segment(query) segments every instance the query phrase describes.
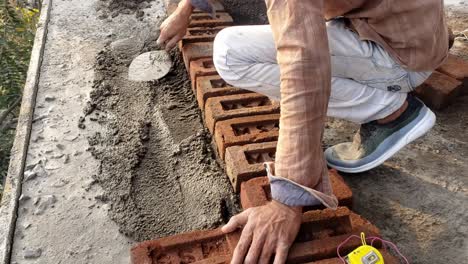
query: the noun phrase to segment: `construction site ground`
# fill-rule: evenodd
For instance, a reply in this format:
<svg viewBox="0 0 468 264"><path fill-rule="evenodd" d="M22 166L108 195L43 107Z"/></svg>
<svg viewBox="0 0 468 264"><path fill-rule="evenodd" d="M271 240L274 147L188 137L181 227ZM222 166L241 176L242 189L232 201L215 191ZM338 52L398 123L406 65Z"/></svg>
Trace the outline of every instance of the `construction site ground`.
<svg viewBox="0 0 468 264"><path fill-rule="evenodd" d="M190 81L177 50L172 53L175 65L169 76L160 81L138 83L127 80L128 65L136 55L155 48L159 25L167 15L162 1L89 0L83 1L53 0L42 62L23 182L12 241L11 263L129 263L130 246L137 242L199 229L216 228L240 210L238 199L222 168L214 157L210 134L205 128L190 86ZM380 229L385 238L397 244L412 263L464 263L468 257L468 96L466 92L444 110L437 112L437 124L429 134L406 147L383 165L366 173L342 176L352 189L354 196L354 211L369 220ZM358 127L345 121L330 119L326 125L325 144L330 145L351 140ZM448 21L455 31L468 30L468 3L446 0ZM468 42L457 40L451 52L468 59Z"/></svg>

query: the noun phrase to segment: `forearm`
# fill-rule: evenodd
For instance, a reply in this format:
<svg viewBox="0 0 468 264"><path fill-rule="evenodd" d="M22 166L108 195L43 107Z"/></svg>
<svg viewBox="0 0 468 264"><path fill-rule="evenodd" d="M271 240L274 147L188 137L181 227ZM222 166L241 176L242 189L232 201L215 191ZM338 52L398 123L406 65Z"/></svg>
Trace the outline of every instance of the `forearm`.
<svg viewBox="0 0 468 264"><path fill-rule="evenodd" d="M321 183L322 177L326 171L321 144L324 122L325 122L331 83L330 59L325 22L322 13L322 1L280 0L267 0L268 14L278 53L277 57L281 73L281 111L280 128L274 174L306 187L313 189Z"/></svg>

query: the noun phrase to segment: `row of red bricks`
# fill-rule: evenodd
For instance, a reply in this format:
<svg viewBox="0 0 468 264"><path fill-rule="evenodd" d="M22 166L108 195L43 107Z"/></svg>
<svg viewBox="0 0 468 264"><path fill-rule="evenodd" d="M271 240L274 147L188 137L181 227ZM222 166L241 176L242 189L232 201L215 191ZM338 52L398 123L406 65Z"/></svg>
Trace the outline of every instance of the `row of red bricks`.
<svg viewBox="0 0 468 264"><path fill-rule="evenodd" d="M337 249L340 244L351 235L358 235L363 231L369 236L379 236L379 230L369 222L345 207L340 207L336 210L317 210L304 213L301 228L298 236L289 253L287 263L306 263L329 264L338 264L343 262L337 256ZM220 229L206 231L200 231L144 242L132 248L132 263L145 264L168 263L227 264L230 260L234 249L239 241L240 233L223 234ZM360 245L360 239L352 239L340 248L340 254L344 256ZM387 253L381 244L374 245L384 253L385 263L393 264L399 263L397 259Z"/></svg>
<svg viewBox="0 0 468 264"><path fill-rule="evenodd" d="M213 135L215 146L221 160L225 161L226 171L235 190L240 193L242 208L247 208L264 205L272 198L263 163L274 159L279 128L279 104L271 101L265 96L230 86L218 75L212 61L212 43L216 34L225 27L232 25L232 19L224 10L220 4L216 4L217 15L214 19L199 11L194 12L188 33L179 44L184 60L185 65L190 74L193 92L196 96L198 104L203 113L206 126ZM341 242L352 234L358 234L363 231L370 235L379 233L377 228L345 207L340 207L336 212L318 207L306 208L300 234L289 254L288 263L342 263L336 256L336 248ZM218 229L212 231L199 231L146 242L138 245L132 249L132 263L228 263L239 237L239 233L224 236ZM439 69L426 83L415 91L429 105L436 108L445 106L464 89L468 91L468 64L452 55L446 64ZM334 192L339 201L339 206L352 207L352 192L338 173L331 169L329 174ZM344 255L359 246L360 241L356 240L346 245L342 251ZM398 263L395 258L383 251L386 263Z"/></svg>
<svg viewBox="0 0 468 264"><path fill-rule="evenodd" d="M216 33L233 21L218 5L218 16L210 21L205 14L197 12L192 16L192 22L187 34L179 44L186 66L191 78L193 91L196 96L198 104L204 115L205 124L213 135L215 145L221 160L226 160L226 170L235 190L241 192L241 205L245 209L266 204L271 198L271 193L263 162L274 160L279 121L279 104L271 101L265 96L230 86L217 74L212 61L212 42ZM306 209L300 234L289 254L288 263L342 263L336 256L336 249L341 242L352 234L358 234L363 231L370 235L379 233L377 228L345 207L340 207L337 211L327 210L316 210L324 207L317 206ZM240 233L225 235L219 229L210 231L198 231L141 243L132 249L132 262L136 264L145 263L228 263L239 238ZM352 192L335 170L330 172L333 188L341 206L352 206ZM342 253L346 254L361 243L357 240L344 246Z"/></svg>

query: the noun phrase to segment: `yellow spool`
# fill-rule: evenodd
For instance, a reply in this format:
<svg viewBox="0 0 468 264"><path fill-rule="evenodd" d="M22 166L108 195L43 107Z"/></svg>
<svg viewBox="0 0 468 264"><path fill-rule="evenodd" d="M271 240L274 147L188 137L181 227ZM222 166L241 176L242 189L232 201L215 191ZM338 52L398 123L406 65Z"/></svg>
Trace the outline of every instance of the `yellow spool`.
<svg viewBox="0 0 468 264"><path fill-rule="evenodd" d="M362 246L359 247L347 255L346 260L347 263L352 264L384 264L384 260L381 253L375 248L371 246L367 245L365 235L364 233L361 233Z"/></svg>

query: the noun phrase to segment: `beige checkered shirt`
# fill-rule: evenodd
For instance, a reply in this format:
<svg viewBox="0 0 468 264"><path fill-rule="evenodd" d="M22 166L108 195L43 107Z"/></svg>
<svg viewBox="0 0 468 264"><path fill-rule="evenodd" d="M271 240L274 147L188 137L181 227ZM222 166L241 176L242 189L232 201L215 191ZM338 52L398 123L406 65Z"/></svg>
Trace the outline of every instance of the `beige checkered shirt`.
<svg viewBox="0 0 468 264"><path fill-rule="evenodd" d="M328 46L325 20L343 16L349 19L350 25L363 39L375 41L384 47L403 66L413 71L433 70L446 59L448 51L448 35L444 15L442 0L266 0L269 20L272 28L278 53L277 57L281 73L281 110L280 131L275 164L273 173L320 192L313 194L330 207L335 207L336 199L332 196L322 149L322 137L330 91L331 80L330 57Z"/></svg>

